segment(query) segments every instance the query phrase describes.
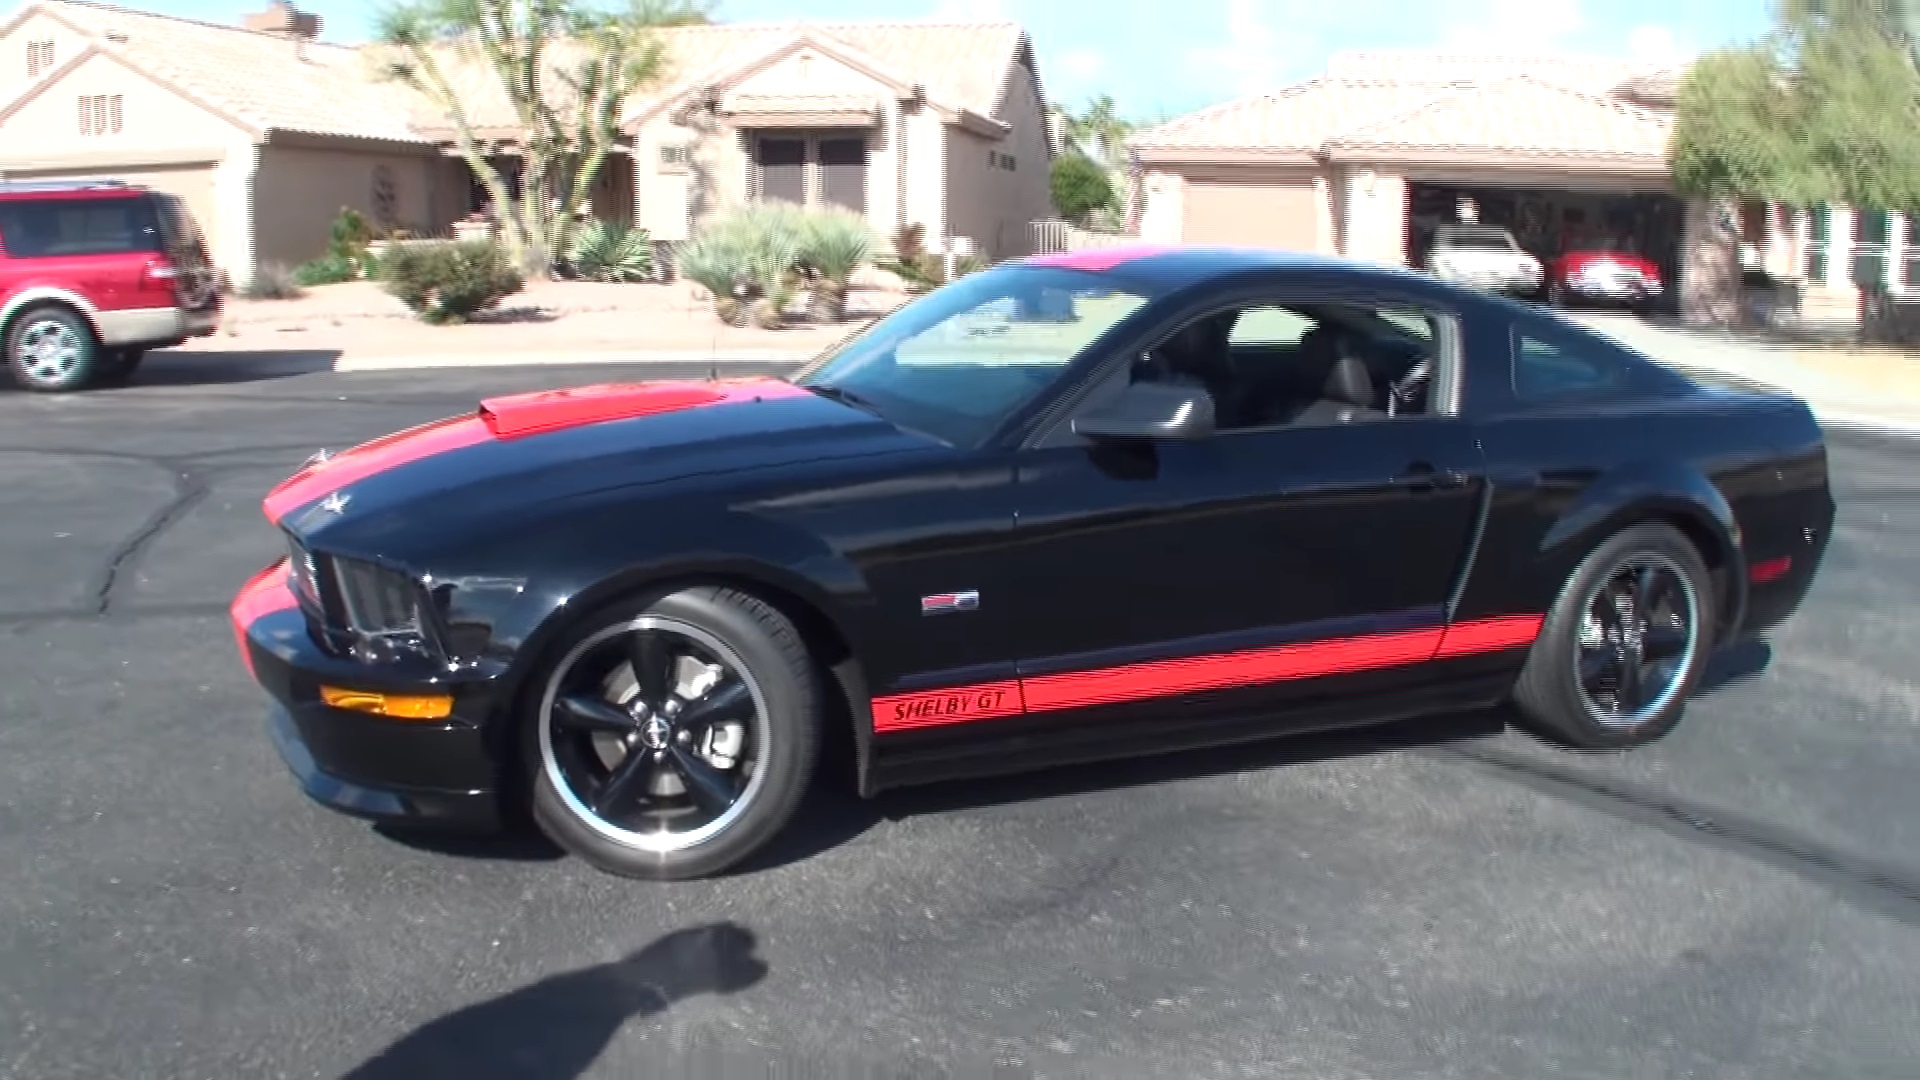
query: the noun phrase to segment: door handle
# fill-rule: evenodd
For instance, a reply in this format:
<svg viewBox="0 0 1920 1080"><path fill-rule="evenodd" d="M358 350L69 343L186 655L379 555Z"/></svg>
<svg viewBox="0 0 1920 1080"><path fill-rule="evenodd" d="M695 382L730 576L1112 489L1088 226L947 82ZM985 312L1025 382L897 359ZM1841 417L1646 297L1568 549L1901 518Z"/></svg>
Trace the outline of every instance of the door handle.
<svg viewBox="0 0 1920 1080"><path fill-rule="evenodd" d="M1397 485L1420 491L1429 491L1461 487L1470 482L1467 474L1458 470L1437 468L1430 463L1417 462L1408 466L1396 481Z"/></svg>

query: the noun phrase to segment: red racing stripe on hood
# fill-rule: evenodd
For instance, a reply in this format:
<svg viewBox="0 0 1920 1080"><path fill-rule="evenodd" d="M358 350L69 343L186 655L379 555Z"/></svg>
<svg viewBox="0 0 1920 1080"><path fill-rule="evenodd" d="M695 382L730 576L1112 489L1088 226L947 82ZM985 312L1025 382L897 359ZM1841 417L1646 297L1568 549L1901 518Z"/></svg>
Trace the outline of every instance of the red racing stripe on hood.
<svg viewBox="0 0 1920 1080"><path fill-rule="evenodd" d="M417 461L489 441L511 440L598 423L722 404L805 394L803 389L778 379L748 378L738 380L612 383L484 399L474 414L447 418L385 436L304 468L270 491L263 505L267 518L277 523L290 512L365 478Z"/></svg>

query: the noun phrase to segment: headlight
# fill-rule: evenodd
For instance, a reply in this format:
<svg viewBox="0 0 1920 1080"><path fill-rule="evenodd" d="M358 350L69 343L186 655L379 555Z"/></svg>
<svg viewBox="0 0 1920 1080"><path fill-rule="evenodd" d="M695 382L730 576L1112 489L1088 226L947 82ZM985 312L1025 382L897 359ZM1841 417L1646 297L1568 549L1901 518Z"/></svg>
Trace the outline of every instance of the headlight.
<svg viewBox="0 0 1920 1080"><path fill-rule="evenodd" d="M355 657L368 662L390 661L402 653L420 654L432 652L432 638L425 606L425 595L418 583L400 571L361 560L334 557L330 559L347 629L356 637Z"/></svg>
<svg viewBox="0 0 1920 1080"><path fill-rule="evenodd" d="M289 583L296 595L314 611L323 610L324 606L319 588L317 563L314 555L290 535L287 539L289 550Z"/></svg>

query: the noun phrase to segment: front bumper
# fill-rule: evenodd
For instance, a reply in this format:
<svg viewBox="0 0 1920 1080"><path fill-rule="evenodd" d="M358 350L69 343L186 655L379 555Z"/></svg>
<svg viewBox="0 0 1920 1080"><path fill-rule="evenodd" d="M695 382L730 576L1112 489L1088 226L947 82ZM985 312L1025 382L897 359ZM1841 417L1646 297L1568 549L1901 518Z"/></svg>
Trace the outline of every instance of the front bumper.
<svg viewBox="0 0 1920 1080"><path fill-rule="evenodd" d="M495 831L503 825L500 801L505 753L489 732L497 695L487 680L457 681L419 673L390 672L331 655L316 646L287 582L284 559L251 580L234 599L231 614L237 643L248 669L276 703L269 713L268 731L287 766L309 798L340 812L375 820L475 831ZM455 698L452 714L444 720L418 721L392 719L327 705L321 699L321 685L397 693L449 693Z"/></svg>

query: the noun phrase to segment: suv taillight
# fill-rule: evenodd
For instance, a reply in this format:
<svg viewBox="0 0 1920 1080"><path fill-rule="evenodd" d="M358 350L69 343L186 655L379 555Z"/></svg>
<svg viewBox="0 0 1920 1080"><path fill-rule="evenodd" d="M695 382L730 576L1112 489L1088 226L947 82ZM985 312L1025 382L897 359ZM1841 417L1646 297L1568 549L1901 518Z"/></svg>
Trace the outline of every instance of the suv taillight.
<svg viewBox="0 0 1920 1080"><path fill-rule="evenodd" d="M142 270L140 280L141 290L165 292L170 295L174 294L177 270L169 259L162 257L148 260Z"/></svg>

